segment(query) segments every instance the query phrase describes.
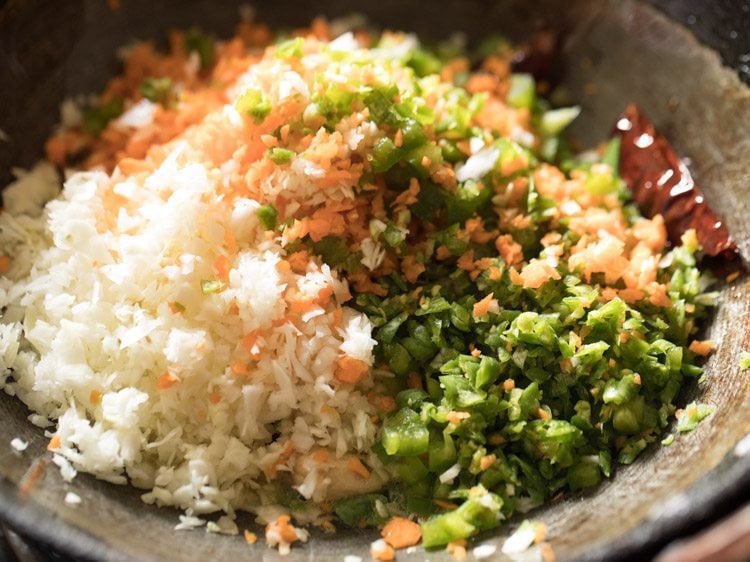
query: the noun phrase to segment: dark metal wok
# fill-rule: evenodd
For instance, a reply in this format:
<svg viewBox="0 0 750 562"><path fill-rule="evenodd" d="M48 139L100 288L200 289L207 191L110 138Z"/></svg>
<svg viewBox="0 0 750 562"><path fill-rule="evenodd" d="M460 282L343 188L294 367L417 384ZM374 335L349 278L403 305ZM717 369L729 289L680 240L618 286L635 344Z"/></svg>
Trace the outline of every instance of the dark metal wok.
<svg viewBox="0 0 750 562"><path fill-rule="evenodd" d="M464 30L474 40L497 30L519 39L541 18L563 31L564 84L585 109L573 132L576 138L589 145L605 138L616 115L631 101L641 105L682 156L689 158L693 172L715 210L724 217L746 259L750 254L750 171L746 163L750 148L750 93L732 70L721 66L718 55L701 46L690 33L648 4L628 0L518 1L444 0L428 2L385 0L363 4L341 0L311 3L300 0L256 3L258 18L274 26L299 27L320 13L330 17L364 11L374 23L439 38ZM708 362L706 381L686 394L717 405L717 413L691 433L679 436L671 447L652 446L633 465L619 469L615 477L588 493L575 493L531 515L545 522L558 560L648 558L672 537L687 532L750 496L750 452L750 440L738 444L750 430L750 376L738 370L739 351L750 348L750 282L744 278L723 290L723 301L708 331L720 348ZM98 91L117 70L114 51L134 39L163 38L166 28L197 24L222 36L230 35L240 2L123 0L120 11L109 11L104 0L10 1L0 8L0 127L10 138L0 141L0 186L10 181L10 165L29 165L40 156L42 143L56 121L58 103L67 95ZM260 544L250 548L243 540L196 531L174 532L178 512L144 505L137 490L111 485L83 475L66 485L49 461L44 477L27 497L20 496L16 486L31 465L46 454L43 433L25 420L29 412L15 399L2 394L0 404L0 517L22 534L72 556L108 560L276 560L279 555ZM335 536L315 534L308 545L294 550L286 560L342 560L347 553L367 559L374 532L343 531ZM512 521L481 540L501 544L517 522ZM399 560L448 560L447 554L399 553ZM10 451L9 440L18 436L31 441L28 449L20 455ZM79 494L84 502L74 509L63 502L66 490ZM668 1L666 8L686 18L685 3ZM722 18L698 1L704 17ZM694 19L693 23L710 37L713 31ZM750 34L747 24L738 33Z"/></svg>

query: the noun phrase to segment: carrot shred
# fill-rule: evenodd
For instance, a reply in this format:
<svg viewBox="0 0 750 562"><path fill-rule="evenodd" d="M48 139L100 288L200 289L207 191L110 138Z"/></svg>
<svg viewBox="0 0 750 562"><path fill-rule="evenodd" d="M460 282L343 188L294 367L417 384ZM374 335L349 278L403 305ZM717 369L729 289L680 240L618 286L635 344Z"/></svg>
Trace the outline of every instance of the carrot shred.
<svg viewBox="0 0 750 562"><path fill-rule="evenodd" d="M407 386L412 389L423 389L423 384L422 377L417 373L410 373L407 378Z"/></svg>
<svg viewBox="0 0 750 562"><path fill-rule="evenodd" d="M101 402L102 394L99 390L93 389L95 390L91 390L89 397L89 401L93 404L97 404Z"/></svg>
<svg viewBox="0 0 750 562"><path fill-rule="evenodd" d="M379 541L372 543L370 548L371 556L376 560L383 562L389 562L395 560L395 553L393 548L383 540Z"/></svg>
<svg viewBox="0 0 750 562"><path fill-rule="evenodd" d="M383 528L381 534L385 541L391 546L396 549L404 548L418 544L421 538L421 528L418 523L402 517L393 517Z"/></svg>
<svg viewBox="0 0 750 562"><path fill-rule="evenodd" d="M225 255L219 255L216 259L214 263L214 270L217 277L218 278L224 281L227 281L229 276L229 272L231 268L229 261Z"/></svg>
<svg viewBox="0 0 750 562"><path fill-rule="evenodd" d="M326 462L329 458L330 456L329 452L323 449L319 449L313 453L312 457L316 462L321 463Z"/></svg>
<svg viewBox="0 0 750 562"><path fill-rule="evenodd" d="M363 479L368 479L371 474L358 457L353 457L349 459L346 466L348 470L359 476Z"/></svg>
<svg viewBox="0 0 750 562"><path fill-rule="evenodd" d="M59 449L61 445L61 438L60 436L56 434L50 440L47 446L47 450L49 451L53 451Z"/></svg>
<svg viewBox="0 0 750 562"><path fill-rule="evenodd" d="M230 369L234 375L243 376L248 375L249 373L247 365L243 362L239 361L234 361L231 365Z"/></svg>
<svg viewBox="0 0 750 562"><path fill-rule="evenodd" d="M26 495L31 491L43 476L46 470L46 461L42 458L38 458L35 463L31 466L22 479L19 484L19 494Z"/></svg>
<svg viewBox="0 0 750 562"><path fill-rule="evenodd" d="M489 293L488 295L478 302L474 304L473 309L473 315L476 317L481 316L490 312L493 307L493 302L495 307L497 307L497 301L493 299L494 295L493 293Z"/></svg>
<svg viewBox="0 0 750 562"><path fill-rule="evenodd" d="M693 340L689 346L689 350L697 355L702 356L707 356L712 353L715 349L715 345L712 341L708 340Z"/></svg>
<svg viewBox="0 0 750 562"><path fill-rule="evenodd" d="M369 371L369 366L361 360L345 355L338 359L334 376L340 381L349 384L355 384L366 378Z"/></svg>
<svg viewBox="0 0 750 562"><path fill-rule="evenodd" d="M258 539L257 535L255 533L251 532L248 530L244 530L244 538L247 544L251 545L256 543Z"/></svg>
<svg viewBox="0 0 750 562"><path fill-rule="evenodd" d="M7 256L4 255L0 256L0 274L2 274L7 273L10 268L10 258Z"/></svg>
<svg viewBox="0 0 750 562"><path fill-rule="evenodd" d="M398 409L396 401L392 396L382 396L378 401L378 406L379 410L385 413L390 413L394 412Z"/></svg>
<svg viewBox="0 0 750 562"><path fill-rule="evenodd" d="M156 384L156 388L159 390L164 390L169 388L173 386L181 380L174 375L168 372L163 372L158 378Z"/></svg>

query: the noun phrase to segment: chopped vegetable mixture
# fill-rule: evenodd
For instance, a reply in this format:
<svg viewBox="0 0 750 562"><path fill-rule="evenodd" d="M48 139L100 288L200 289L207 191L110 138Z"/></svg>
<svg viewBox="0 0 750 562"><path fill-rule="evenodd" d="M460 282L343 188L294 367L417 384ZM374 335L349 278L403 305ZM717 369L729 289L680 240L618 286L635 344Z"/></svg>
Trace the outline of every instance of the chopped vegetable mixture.
<svg viewBox="0 0 750 562"><path fill-rule="evenodd" d="M345 35L332 42L319 27L317 36L289 38L269 47L263 60L297 74L284 96L274 89L246 88L231 106L248 128L246 156L255 155L226 191L226 197L249 196L261 203L254 214L270 236L281 238L291 269L315 255L349 281L353 307L370 318L376 343L374 368L346 356L339 359L335 378L348 385L370 377L377 382L369 397L378 410L379 436L374 449L392 481L386 491L344 497L333 504L334 514L347 526L385 525L384 540L373 546L374 557L391 560L393 549L421 542L428 548L453 544L565 492L595 486L620 464L629 464L675 420L677 398L685 383L702 375L699 359L713 349L693 336L718 295L707 291L712 277L695 266L701 251L693 230L684 233L681 245L669 249L663 217L642 218L618 175L619 138L603 144L598 150L575 155L562 134L579 113L579 107L555 108L537 93L541 89L531 74L510 72L514 49L504 39L485 42L477 54L458 52L454 45L428 49L406 34ZM191 99L172 75L146 76L135 94L162 106L163 115ZM319 189L305 196L257 187L284 172L310 174ZM123 107L120 98L112 97L85 113L83 127L90 136L100 134ZM184 37L184 48L196 52L202 69L210 69L216 56L211 38L193 30ZM714 408L694 403L681 409L676 430L689 431ZM200 282L205 298L224 291L228 265L215 264L216 277ZM92 162L111 162L114 151L100 144ZM287 545L297 538L284 535L288 519L279 519L276 540ZM348 468L365 481L371 470L356 459ZM317 303L309 298L295 301L302 313ZM325 190L335 184L351 194L329 196ZM289 507L304 512L307 503L295 497ZM299 103L302 90L309 91L311 103ZM166 388L176 382L167 377L159 382Z"/></svg>

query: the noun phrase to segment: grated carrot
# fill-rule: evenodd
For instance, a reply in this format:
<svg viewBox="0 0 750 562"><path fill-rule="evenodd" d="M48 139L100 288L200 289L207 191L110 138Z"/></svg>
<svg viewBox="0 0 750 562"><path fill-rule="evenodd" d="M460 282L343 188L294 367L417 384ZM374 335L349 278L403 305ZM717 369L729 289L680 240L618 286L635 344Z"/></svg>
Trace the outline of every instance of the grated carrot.
<svg viewBox="0 0 750 562"><path fill-rule="evenodd" d="M446 416L447 421L451 423L458 424L462 421L471 417L472 416L468 412L450 411Z"/></svg>
<svg viewBox="0 0 750 562"><path fill-rule="evenodd" d="M224 237L224 245L227 250L230 254L235 254L237 250L237 241L235 235L229 230L225 230Z"/></svg>
<svg viewBox="0 0 750 562"><path fill-rule="evenodd" d="M98 390L95 389L90 391L89 400L92 404L96 404L100 403L102 397L102 393Z"/></svg>
<svg viewBox="0 0 750 562"><path fill-rule="evenodd" d="M288 543L292 543L298 540L297 530L290 524L290 516L285 514L277 517L276 521L269 523L266 527L266 533L268 534L270 530L274 530L278 533L282 540Z"/></svg>
<svg viewBox="0 0 750 562"><path fill-rule="evenodd" d="M229 276L229 272L231 268L229 261L225 255L219 255L216 259L214 263L214 270L216 277L224 281L227 281Z"/></svg>
<svg viewBox="0 0 750 562"><path fill-rule="evenodd" d="M462 562L466 557L466 541L463 539L458 539L448 543L446 547L446 551L453 556L453 558L459 562Z"/></svg>
<svg viewBox="0 0 750 562"><path fill-rule="evenodd" d="M323 449L319 449L313 453L312 457L316 462L321 463L328 461L330 456L329 452Z"/></svg>
<svg viewBox="0 0 750 562"><path fill-rule="evenodd" d="M163 372L158 378L156 384L156 388L159 390L164 390L169 388L173 386L181 380L174 375L168 372Z"/></svg>
<svg viewBox="0 0 750 562"><path fill-rule="evenodd" d="M10 258L7 256L4 255L0 256L0 274L2 274L7 273L10 268Z"/></svg>
<svg viewBox="0 0 750 562"><path fill-rule="evenodd" d="M421 528L418 523L402 517L394 517L386 523L381 532L381 535L386 542L395 549L399 549L404 548L418 544L421 538Z"/></svg>
<svg viewBox="0 0 750 562"><path fill-rule="evenodd" d="M358 457L351 457L347 463L346 467L350 471L364 479L370 478L371 473L364 465Z"/></svg>
<svg viewBox="0 0 750 562"><path fill-rule="evenodd" d="M697 355L702 356L707 356L712 353L715 349L715 345L712 341L708 340L693 340L689 346L689 350Z"/></svg>
<svg viewBox="0 0 750 562"><path fill-rule="evenodd" d="M61 445L61 438L60 436L56 434L50 440L47 446L47 450L49 451L53 451L59 449Z"/></svg>
<svg viewBox="0 0 750 562"><path fill-rule="evenodd" d="M392 396L381 396L378 401L378 409L385 413L390 413L395 412L398 408L396 401Z"/></svg>
<svg viewBox="0 0 750 562"><path fill-rule="evenodd" d="M426 269L424 264L417 262L415 255L408 255L402 260L401 265L402 270L407 280L412 283L416 282L418 278Z"/></svg>
<svg viewBox="0 0 750 562"><path fill-rule="evenodd" d="M22 495L28 494L35 486L45 473L46 469L46 461L41 456L31 466L19 483L19 493Z"/></svg>
<svg viewBox="0 0 750 562"><path fill-rule="evenodd" d="M423 389L423 384L422 377L417 373L410 373L407 378L407 386L412 389Z"/></svg>
<svg viewBox="0 0 750 562"><path fill-rule="evenodd" d="M179 303L175 302L169 302L168 306L170 310L173 314L178 314L182 313L185 309L184 306Z"/></svg>
<svg viewBox="0 0 750 562"><path fill-rule="evenodd" d="M395 135L393 140L395 147L399 148L402 146L403 142L403 133L401 129L398 129Z"/></svg>
<svg viewBox="0 0 750 562"><path fill-rule="evenodd" d="M485 456L480 459L480 470L484 471L491 467L495 463L497 458L495 454L491 454Z"/></svg>
<svg viewBox="0 0 750 562"><path fill-rule="evenodd" d="M213 391L212 391L209 397L209 401L213 404L218 404L221 400L221 395L215 390Z"/></svg>
<svg viewBox="0 0 750 562"><path fill-rule="evenodd" d="M247 365L243 362L239 361L236 361L232 363L230 368L233 374L239 376L244 376L249 374Z"/></svg>
<svg viewBox="0 0 750 562"><path fill-rule="evenodd" d="M306 271L310 258L308 252L305 250L300 250L287 256L287 260L289 263L292 271L296 273L303 273Z"/></svg>
<svg viewBox="0 0 750 562"><path fill-rule="evenodd" d="M335 372L335 376L339 381L350 384L355 384L366 378L369 371L369 366L361 360L345 355L338 359Z"/></svg>
<svg viewBox="0 0 750 562"><path fill-rule="evenodd" d="M432 503L442 509L449 510L455 510L458 506L457 504L438 498L433 498Z"/></svg>
<svg viewBox="0 0 750 562"><path fill-rule="evenodd" d="M493 307L493 302L495 309L498 305L497 301L493 299L494 295L493 293L490 293L478 302L474 304L473 309L473 315L476 317L482 316L490 312Z"/></svg>
<svg viewBox="0 0 750 562"><path fill-rule="evenodd" d="M373 542L370 547L370 553L373 558L381 562L389 562L395 560L395 553L393 548L382 539Z"/></svg>
<svg viewBox="0 0 750 562"><path fill-rule="evenodd" d="M247 544L252 545L256 543L258 539L257 535L255 533L251 532L248 530L244 530L244 538Z"/></svg>
<svg viewBox="0 0 750 562"><path fill-rule="evenodd" d="M325 284L318 292L315 301L318 304L323 307L327 307L330 303L333 292L333 286L329 284Z"/></svg>

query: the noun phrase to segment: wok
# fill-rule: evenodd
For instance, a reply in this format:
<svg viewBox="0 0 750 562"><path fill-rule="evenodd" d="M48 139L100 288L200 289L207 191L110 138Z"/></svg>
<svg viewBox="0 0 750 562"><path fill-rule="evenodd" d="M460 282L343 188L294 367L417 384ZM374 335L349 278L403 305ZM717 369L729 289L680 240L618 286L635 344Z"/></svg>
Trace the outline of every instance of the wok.
<svg viewBox="0 0 750 562"><path fill-rule="evenodd" d="M700 45L688 31L648 4L627 0L522 1L434 0L428 3L381 0L364 4L342 0L309 3L302 0L256 3L258 19L278 27L302 26L319 13L331 17L364 11L374 23L440 39L463 30L472 41L497 31L522 40L541 18L554 24L565 38L561 53L564 85L585 110L572 132L583 146L605 139L617 114L631 101L640 104L689 164L715 210L724 217L744 256L750 256L750 177L745 161L750 149L750 95L733 71L722 66L717 54ZM750 281L743 278L722 290L722 302L706 334L719 344L718 352L708 360L704 382L686 391L685 400L695 397L717 406L717 412L691 433L679 436L671 447L651 446L632 466L620 467L614 477L590 492L570 494L530 515L546 523L557 560L642 559L655 553L667 540L696 526L750 495L750 443L742 438L750 431L750 377L739 372L739 350L749 348ZM9 0L0 10L0 127L9 138L0 142L0 186L10 181L10 166L32 165L57 118L58 103L70 94L97 92L117 70L115 49L138 38L164 39L166 29L197 24L221 36L230 36L239 2L126 0L118 11L109 10L104 0L73 0L57 2ZM29 411L17 400L2 393L0 407L0 517L21 533L68 555L112 561L149 560L276 560L279 555L260 544L250 547L242 540L198 531L174 532L178 512L141 503L138 490L112 485L84 475L66 484L50 461L43 477L28 496L19 495L17 484L38 458L45 458L46 438L26 420ZM342 560L347 553L369 558L368 545L378 534L373 531L343 531L333 536L314 533L308 545L295 549L286 560ZM421 550L398 554L398 560L449 560L444 552L426 554ZM519 520L514 520L479 540L500 545ZM28 440L31 446L22 454L12 453L9 443L14 436ZM74 491L84 502L75 509L62 501L67 491ZM684 3L672 2L666 6L685 15ZM710 34L712 21L697 26ZM252 525L248 515L239 525Z"/></svg>

